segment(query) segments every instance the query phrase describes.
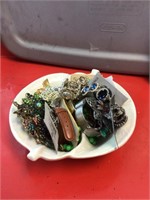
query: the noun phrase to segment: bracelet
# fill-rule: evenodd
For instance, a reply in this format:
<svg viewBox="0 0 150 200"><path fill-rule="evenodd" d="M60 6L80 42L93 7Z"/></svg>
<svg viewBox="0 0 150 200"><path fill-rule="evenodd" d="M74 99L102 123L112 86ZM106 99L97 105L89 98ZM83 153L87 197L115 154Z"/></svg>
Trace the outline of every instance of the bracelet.
<svg viewBox="0 0 150 200"><path fill-rule="evenodd" d="M75 138L75 133L73 125L69 115L66 109L60 107L56 107L55 110L55 112L57 115L63 130L64 136L67 141L73 141Z"/></svg>
<svg viewBox="0 0 150 200"><path fill-rule="evenodd" d="M97 100L93 97L87 97L85 98L75 105L75 117L78 125L84 130L88 128L100 129L102 126L102 114L100 108L98 111L97 106Z"/></svg>
<svg viewBox="0 0 150 200"><path fill-rule="evenodd" d="M84 110L84 106L87 104L86 99L83 99L83 100L76 104L75 107L75 116L77 123L83 130L89 127L89 123L85 117ZM89 107L90 109L90 106Z"/></svg>

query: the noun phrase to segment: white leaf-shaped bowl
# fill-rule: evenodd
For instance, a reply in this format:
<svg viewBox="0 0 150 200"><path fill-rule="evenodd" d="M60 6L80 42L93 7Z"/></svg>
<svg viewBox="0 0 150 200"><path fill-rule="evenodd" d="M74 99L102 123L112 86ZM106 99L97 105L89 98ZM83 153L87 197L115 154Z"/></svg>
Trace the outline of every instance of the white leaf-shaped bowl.
<svg viewBox="0 0 150 200"><path fill-rule="evenodd" d="M129 139L133 133L136 123L136 111L134 103L132 99L128 93L118 84L114 82L116 88L125 95L129 99L123 104L123 108L124 108L128 117L128 121L125 125L118 129L116 134L117 144L114 135L106 142L100 146L96 147L90 144L88 140L84 134L82 135L82 139L80 144L70 152L60 152L56 153L54 150L50 149L43 145L37 144L35 140L32 138L24 131L19 119L18 119L17 115L13 113L17 108L12 104L10 109L9 118L10 127L13 135L18 142L23 146L29 150L29 152L27 156L30 160L34 161L40 158L47 160L58 160L66 158L80 159L87 158L95 157L107 154L116 150L125 144ZM65 79L71 75L64 73L56 73L54 74L46 75L34 81L21 90L15 98L14 100L21 104L23 98L24 98L26 93L34 93L37 89L41 88L42 84L44 80L48 79L51 85L54 86L59 87Z"/></svg>

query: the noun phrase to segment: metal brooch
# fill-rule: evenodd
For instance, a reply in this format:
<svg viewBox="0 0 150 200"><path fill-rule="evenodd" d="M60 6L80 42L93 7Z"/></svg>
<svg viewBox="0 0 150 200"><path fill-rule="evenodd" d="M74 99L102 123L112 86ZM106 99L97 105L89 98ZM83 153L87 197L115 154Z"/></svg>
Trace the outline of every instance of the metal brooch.
<svg viewBox="0 0 150 200"><path fill-rule="evenodd" d="M112 107L113 117L114 125L117 129L118 128L122 126L126 123L128 118L125 113L125 109L121 107L117 104L114 104Z"/></svg>

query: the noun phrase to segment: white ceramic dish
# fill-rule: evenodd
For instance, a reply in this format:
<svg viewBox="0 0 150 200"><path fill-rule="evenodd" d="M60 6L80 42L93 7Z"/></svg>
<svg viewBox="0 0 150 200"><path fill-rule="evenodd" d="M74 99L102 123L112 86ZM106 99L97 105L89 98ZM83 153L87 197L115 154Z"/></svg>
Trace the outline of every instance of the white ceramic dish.
<svg viewBox="0 0 150 200"><path fill-rule="evenodd" d="M28 134L24 131L20 122L17 116L18 115L13 114L13 113L16 109L16 107L12 104L10 109L9 118L10 127L13 135L18 142L23 146L29 150L29 152L27 156L30 160L34 161L40 158L47 160L58 160L66 158L70 158L79 159L95 157L107 154L116 150L125 144L129 139L133 133L135 127L136 121L136 111L134 103L132 99L128 93L118 84L114 82L116 88L120 90L128 99L123 105L124 109L125 108L128 119L127 123L122 127L117 130L116 137L118 145L116 144L115 137L113 136L105 143L99 146L100 147L95 147L91 145L84 134L83 134L81 143L75 148L72 151L68 152L60 152L56 153L55 151L48 148L42 145L36 143L34 139L29 138ZM55 73L57 74L52 74L44 76L36 80L28 85L23 89L21 90L14 100L18 102L19 103L21 103L22 98L24 97L27 92L30 93L34 93L37 89L41 87L44 80L48 79L52 86L60 86L63 81L69 76L69 74L61 73Z"/></svg>

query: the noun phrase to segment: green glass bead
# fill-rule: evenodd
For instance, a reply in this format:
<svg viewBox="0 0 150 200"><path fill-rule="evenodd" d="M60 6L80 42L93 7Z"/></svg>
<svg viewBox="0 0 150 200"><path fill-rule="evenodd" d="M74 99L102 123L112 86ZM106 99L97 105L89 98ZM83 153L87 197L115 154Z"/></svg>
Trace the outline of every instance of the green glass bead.
<svg viewBox="0 0 150 200"><path fill-rule="evenodd" d="M36 105L38 108L42 107L42 103L38 102L37 101Z"/></svg>
<svg viewBox="0 0 150 200"><path fill-rule="evenodd" d="M74 147L70 144L64 144L63 147L65 151L71 151L73 148Z"/></svg>
<svg viewBox="0 0 150 200"><path fill-rule="evenodd" d="M100 129L101 136L105 138L107 135L107 133L105 129L101 130Z"/></svg>
<svg viewBox="0 0 150 200"><path fill-rule="evenodd" d="M29 104L30 102L31 101L27 98L24 98L22 99L23 103Z"/></svg>
<svg viewBox="0 0 150 200"><path fill-rule="evenodd" d="M40 95L35 93L34 96L35 99L39 99L40 97L38 96Z"/></svg>
<svg viewBox="0 0 150 200"><path fill-rule="evenodd" d="M66 147L66 151L71 151L73 148L73 146L71 145L67 145Z"/></svg>
<svg viewBox="0 0 150 200"><path fill-rule="evenodd" d="M92 137L90 137L88 138L90 143L94 145L96 145L96 138Z"/></svg>

